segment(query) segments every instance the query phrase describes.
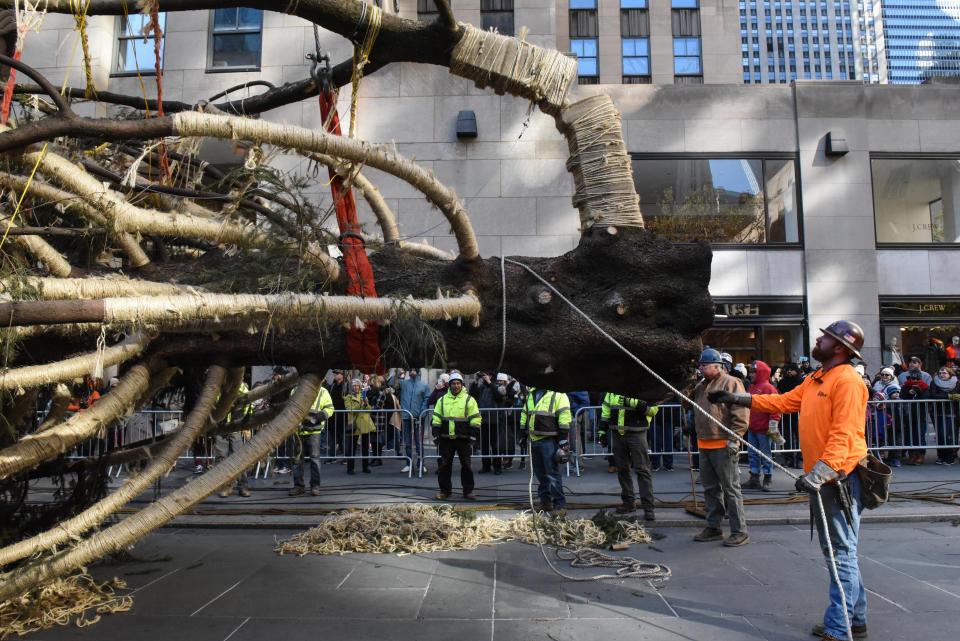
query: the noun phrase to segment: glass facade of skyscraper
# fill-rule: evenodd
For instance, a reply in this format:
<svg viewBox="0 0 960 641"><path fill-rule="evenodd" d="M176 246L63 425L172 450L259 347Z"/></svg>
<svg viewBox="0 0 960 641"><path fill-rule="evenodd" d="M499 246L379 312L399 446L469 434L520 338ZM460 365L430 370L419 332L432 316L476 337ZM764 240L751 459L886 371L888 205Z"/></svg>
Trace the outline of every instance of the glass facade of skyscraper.
<svg viewBox="0 0 960 641"><path fill-rule="evenodd" d="M882 19L888 82L895 84L918 84L932 76L960 76L960 0L882 0Z"/></svg>
<svg viewBox="0 0 960 641"><path fill-rule="evenodd" d="M853 80L861 78L857 64L859 60L854 20L850 2L768 1L744 0L739 3L740 17L743 79L745 83L786 83L798 79Z"/></svg>

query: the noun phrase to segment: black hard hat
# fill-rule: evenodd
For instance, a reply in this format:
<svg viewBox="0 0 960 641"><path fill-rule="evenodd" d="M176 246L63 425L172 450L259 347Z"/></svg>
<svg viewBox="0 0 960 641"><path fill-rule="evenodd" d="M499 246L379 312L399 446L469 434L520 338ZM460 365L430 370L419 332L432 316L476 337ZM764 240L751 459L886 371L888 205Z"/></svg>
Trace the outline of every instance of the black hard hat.
<svg viewBox="0 0 960 641"><path fill-rule="evenodd" d="M858 358L863 359L859 350L863 347L864 339L864 334L862 328L854 322L842 320L838 320L829 325L827 328L820 328L823 333L832 337L837 340L846 347Z"/></svg>

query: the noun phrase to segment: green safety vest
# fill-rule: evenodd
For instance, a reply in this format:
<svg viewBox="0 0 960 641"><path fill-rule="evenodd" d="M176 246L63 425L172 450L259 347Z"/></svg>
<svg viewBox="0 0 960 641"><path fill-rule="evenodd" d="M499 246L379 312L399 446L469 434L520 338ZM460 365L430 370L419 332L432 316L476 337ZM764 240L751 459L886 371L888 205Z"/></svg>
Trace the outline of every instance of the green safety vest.
<svg viewBox="0 0 960 641"><path fill-rule="evenodd" d="M619 433L645 431L649 429L650 419L657 414L660 409L656 406L649 406L642 417L636 409L639 403L638 399L612 393L606 393L602 405L601 420L618 428Z"/></svg>
<svg viewBox="0 0 960 641"><path fill-rule="evenodd" d="M479 429L481 425L481 417L476 400L462 389L459 395L454 395L449 391L441 397L435 408L431 421L431 425L442 426L445 422L447 426L447 434L441 432L440 436L446 438L474 438L472 432L473 428Z"/></svg>
<svg viewBox="0 0 960 641"><path fill-rule="evenodd" d="M562 432L567 432L572 421L569 400L566 394L553 391L546 391L538 403L534 403L534 388L530 388L521 413L521 427L527 430L532 440L539 440L543 438L555 436Z"/></svg>
<svg viewBox="0 0 960 641"><path fill-rule="evenodd" d="M327 389L321 386L315 399L308 413L308 417L312 422L304 421L300 426L297 434L304 435L320 434L325 428L327 419L333 414L334 408L331 397Z"/></svg>

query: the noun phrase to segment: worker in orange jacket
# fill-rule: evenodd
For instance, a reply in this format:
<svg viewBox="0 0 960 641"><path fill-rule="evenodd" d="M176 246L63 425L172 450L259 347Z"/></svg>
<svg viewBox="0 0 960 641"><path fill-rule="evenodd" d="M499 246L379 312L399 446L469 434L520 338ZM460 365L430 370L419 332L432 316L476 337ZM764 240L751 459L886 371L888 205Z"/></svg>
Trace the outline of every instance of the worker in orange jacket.
<svg viewBox="0 0 960 641"><path fill-rule="evenodd" d="M821 368L805 378L799 386L782 395L754 395L720 391L712 393L711 401L745 406L757 411L789 413L799 411L799 437L805 472L795 483L799 491L818 493L822 501L840 582L838 587L831 572L830 601L822 624L815 625L811 633L829 641L847 640L847 616L851 625L851 633L856 638L866 637L866 599L856 553L860 518L863 508L860 497L860 482L854 470L867 453L865 434L865 419L868 390L851 363L851 357L860 358L864 339L863 330L856 323L840 320L829 325L817 339L811 355L821 363ZM815 518L823 554L828 555L823 524ZM844 616L840 592L842 586L848 613Z"/></svg>

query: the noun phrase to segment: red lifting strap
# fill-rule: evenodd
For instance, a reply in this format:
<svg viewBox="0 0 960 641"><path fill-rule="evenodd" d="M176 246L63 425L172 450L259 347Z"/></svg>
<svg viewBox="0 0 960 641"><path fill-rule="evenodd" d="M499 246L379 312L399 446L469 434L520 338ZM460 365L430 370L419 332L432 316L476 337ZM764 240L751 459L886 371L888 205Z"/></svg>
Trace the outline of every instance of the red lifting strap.
<svg viewBox="0 0 960 641"><path fill-rule="evenodd" d="M330 167L329 172L337 220L342 239L341 247L349 281L347 294L376 298L374 275L366 254L363 241L359 235L360 231L352 189L344 186L342 178ZM385 373L386 369L381 361L381 353L379 343L379 325L374 321L365 321L363 329L352 326L347 332L347 354L353 364L363 373ZM319 101L323 122L330 120L328 131L336 135L342 135L335 103L320 90Z"/></svg>

